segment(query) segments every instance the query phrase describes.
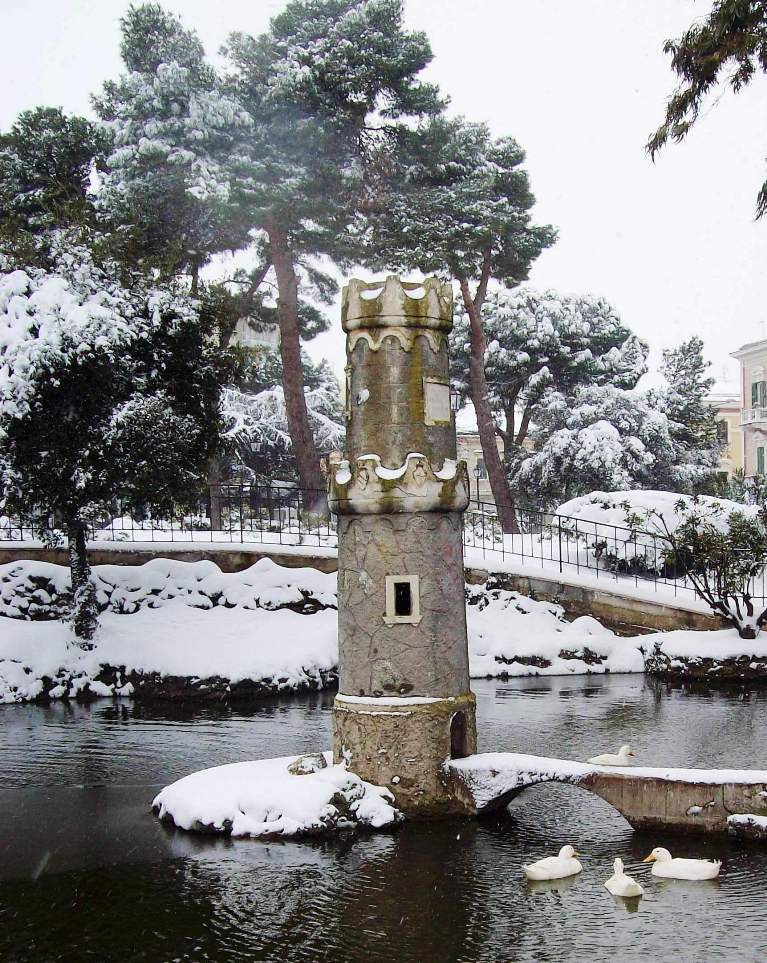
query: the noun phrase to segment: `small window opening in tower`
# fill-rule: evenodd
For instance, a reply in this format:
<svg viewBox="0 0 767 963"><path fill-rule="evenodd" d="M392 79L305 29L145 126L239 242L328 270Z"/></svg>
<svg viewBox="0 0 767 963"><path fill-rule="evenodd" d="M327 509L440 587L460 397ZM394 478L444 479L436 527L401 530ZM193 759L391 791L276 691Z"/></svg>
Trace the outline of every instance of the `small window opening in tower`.
<svg viewBox="0 0 767 963"><path fill-rule="evenodd" d="M407 623L415 625L419 624L421 619L418 575L387 575L385 581L385 605L384 622L388 625Z"/></svg>
<svg viewBox="0 0 767 963"><path fill-rule="evenodd" d="M410 581L406 582L397 582L394 587L395 591L395 615L398 617L406 617L412 615L412 595Z"/></svg>

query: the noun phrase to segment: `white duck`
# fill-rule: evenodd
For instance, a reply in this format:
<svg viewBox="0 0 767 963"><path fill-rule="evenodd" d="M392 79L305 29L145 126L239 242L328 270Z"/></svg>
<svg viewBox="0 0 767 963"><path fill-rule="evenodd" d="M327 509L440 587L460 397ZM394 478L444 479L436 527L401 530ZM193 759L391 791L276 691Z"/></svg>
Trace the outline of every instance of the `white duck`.
<svg viewBox="0 0 767 963"><path fill-rule="evenodd" d="M578 855L572 846L564 845L556 857L547 857L530 864L523 865L523 871L526 877L531 880L556 880L579 874L582 870L582 865L576 857Z"/></svg>
<svg viewBox="0 0 767 963"><path fill-rule="evenodd" d="M687 858L673 858L668 850L662 847L657 847L642 861L646 863L653 863L652 874L657 877L684 880L708 880L716 878L719 874L721 866L721 861Z"/></svg>
<svg viewBox="0 0 767 963"><path fill-rule="evenodd" d="M645 895L643 889L631 876L624 874L624 864L620 858L616 858L613 865L614 869L614 874L603 884L613 896L626 897L637 897Z"/></svg>
<svg viewBox="0 0 767 963"><path fill-rule="evenodd" d="M606 753L587 759L588 763L605 766L627 766L631 765L629 758L635 755L630 745L624 743L620 748L617 754Z"/></svg>

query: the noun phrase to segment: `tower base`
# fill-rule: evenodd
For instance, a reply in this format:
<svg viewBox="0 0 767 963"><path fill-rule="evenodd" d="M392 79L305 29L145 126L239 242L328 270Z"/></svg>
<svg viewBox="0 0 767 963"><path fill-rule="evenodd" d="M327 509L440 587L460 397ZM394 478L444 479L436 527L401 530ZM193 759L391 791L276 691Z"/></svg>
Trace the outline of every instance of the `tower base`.
<svg viewBox="0 0 767 963"><path fill-rule="evenodd" d="M454 697L422 700L410 699L352 697L339 694L335 700L333 711L333 750L335 763L345 758L350 769L364 780L390 789L395 797L397 807L408 815L433 816L469 813L467 806L448 791L441 769L445 760L467 756L476 753L476 698L471 692Z"/></svg>

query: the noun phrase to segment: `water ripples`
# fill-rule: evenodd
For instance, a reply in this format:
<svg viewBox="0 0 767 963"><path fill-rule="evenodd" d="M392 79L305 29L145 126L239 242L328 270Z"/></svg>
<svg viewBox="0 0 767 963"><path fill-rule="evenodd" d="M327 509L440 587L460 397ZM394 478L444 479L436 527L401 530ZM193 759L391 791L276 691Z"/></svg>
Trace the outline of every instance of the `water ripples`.
<svg viewBox="0 0 767 963"><path fill-rule="evenodd" d="M634 833L606 802L572 786L539 785L523 792L505 812L488 819L409 823L393 834L278 843L202 838L163 829L146 811L151 785L163 784L195 768L310 749L328 743L330 694L270 702L248 712L212 709L191 713L98 703L90 707L11 707L1 712L0 858L0 876L10 864L7 825L29 851L28 866L39 865L39 848L50 848L49 864L33 880L31 868L0 884L0 958L7 960L274 960L349 963L607 959L746 960L762 958L766 942L761 913L767 893L767 852L722 840ZM767 700L761 695L694 694L660 688L638 677L538 679L476 684L482 749L507 748L580 759L630 740L645 764L767 767ZM657 844L677 854L724 859L720 880L698 884L654 879L641 859ZM521 863L552 853L569 841L583 854L583 875L557 884L530 885L521 873ZM615 899L602 887L617 854L646 889L639 902Z"/></svg>

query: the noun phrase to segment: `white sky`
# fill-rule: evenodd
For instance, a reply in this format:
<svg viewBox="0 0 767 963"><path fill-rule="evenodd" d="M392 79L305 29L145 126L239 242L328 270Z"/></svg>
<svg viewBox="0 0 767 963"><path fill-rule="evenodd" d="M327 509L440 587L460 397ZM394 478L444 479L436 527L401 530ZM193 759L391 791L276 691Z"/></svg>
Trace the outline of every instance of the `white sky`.
<svg viewBox="0 0 767 963"><path fill-rule="evenodd" d="M662 350L696 333L704 338L716 378L733 382L738 368L727 355L741 344L767 335L767 224L752 221L756 193L765 175L767 81L762 76L737 97L728 93L700 120L685 144L669 146L653 166L642 148L659 121L674 79L661 45L710 9L708 0L405 0L408 24L428 32L435 55L429 74L452 97L452 110L489 123L496 134L511 134L527 149L527 165L537 199L536 219L558 226L561 239L535 264L530 281L538 286L606 295L636 332L650 342L656 363ZM41 104L58 105L71 112L89 113L89 94L120 71L118 19L127 7L125 0L1 0L0 29L6 38L0 63L0 129L7 129L19 111ZM198 31L209 53L214 53L231 29L259 33L284 0L172 0L165 4ZM343 363L343 344L337 319L332 330L311 344L312 355L327 355L339 371Z"/></svg>

